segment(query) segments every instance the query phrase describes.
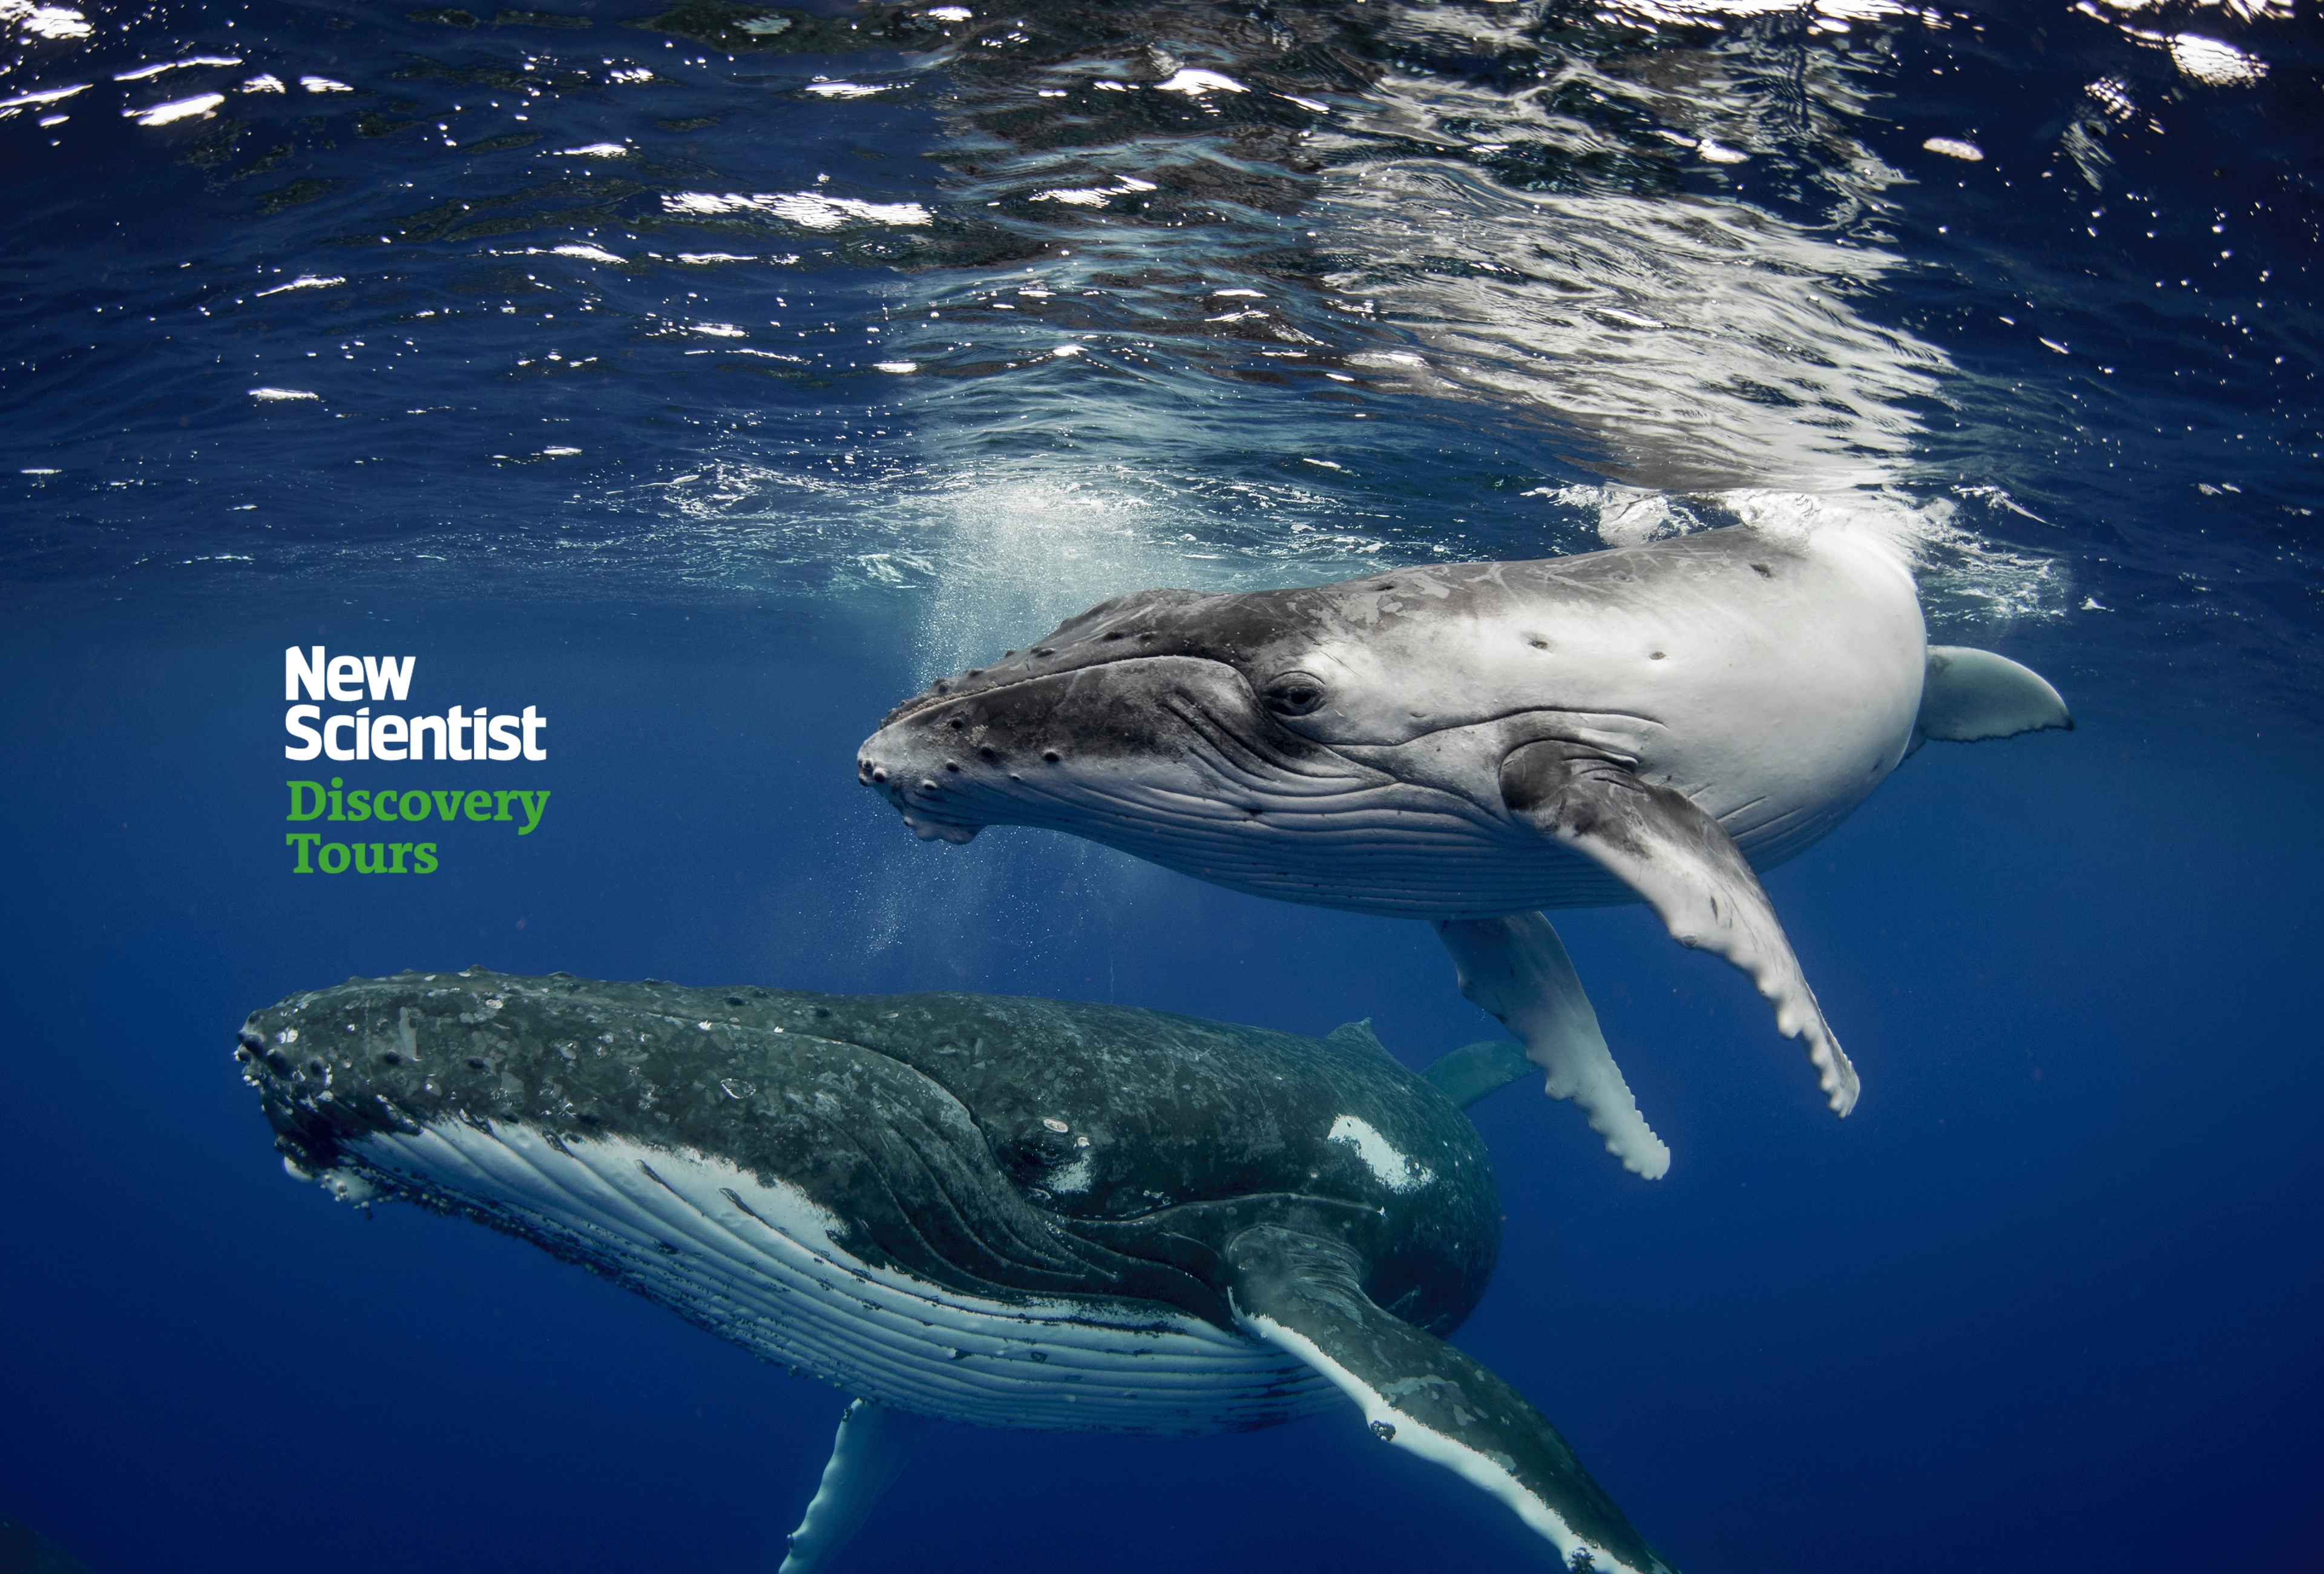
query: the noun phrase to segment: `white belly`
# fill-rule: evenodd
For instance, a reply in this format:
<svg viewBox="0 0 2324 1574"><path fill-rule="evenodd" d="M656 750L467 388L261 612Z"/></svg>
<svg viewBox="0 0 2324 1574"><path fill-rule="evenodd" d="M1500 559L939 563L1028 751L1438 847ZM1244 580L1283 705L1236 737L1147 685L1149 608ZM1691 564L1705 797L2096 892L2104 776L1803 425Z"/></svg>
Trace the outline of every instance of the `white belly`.
<svg viewBox="0 0 2324 1574"><path fill-rule="evenodd" d="M1330 1405L1336 1394L1310 1369L1260 1343L1154 1303L1028 1296L1021 1301L982 1300L856 1259L844 1248L845 1223L788 1183L766 1185L720 1158L611 1139L554 1141L523 1125L442 1120L410 1134L381 1134L352 1146L362 1165L401 1179L557 1252L590 1261L629 1287L770 1362L800 1368L892 1408L971 1424L1043 1430L1204 1435L1269 1425Z"/></svg>

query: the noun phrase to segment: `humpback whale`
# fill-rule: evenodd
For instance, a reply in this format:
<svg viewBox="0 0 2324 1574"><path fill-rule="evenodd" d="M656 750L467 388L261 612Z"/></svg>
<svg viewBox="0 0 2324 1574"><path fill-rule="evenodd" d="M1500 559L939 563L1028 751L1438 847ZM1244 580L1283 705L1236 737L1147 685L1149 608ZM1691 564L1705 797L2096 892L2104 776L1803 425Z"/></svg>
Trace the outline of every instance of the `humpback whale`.
<svg viewBox="0 0 2324 1574"><path fill-rule="evenodd" d="M1909 564L1884 532L1831 524L1798 532L1743 525L1542 561L1420 566L1315 588L1232 594L1154 589L1103 601L1024 650L935 685L898 707L858 752L858 780L887 796L921 838L965 842L987 823L1060 829L1238 891L1362 912L1433 920L1455 960L1462 993L1503 1019L1543 1070L1550 1095L1574 1100L1627 1167L1652 1178L1667 1171L1669 1151L1642 1118L1561 941L1538 910L1645 901L1681 944L1715 953L1744 971L1774 1005L1780 1033L1802 1040L1832 1109L1848 1114L1859 1086L1757 876L1827 834L1923 741L1971 741L2073 724L2058 692L2032 671L1990 652L1929 645Z"/></svg>
<svg viewBox="0 0 2324 1574"><path fill-rule="evenodd" d="M1130 1008L960 994L859 996L512 977L474 969L379 978L293 995L247 1018L235 1051L290 1172L353 1204L393 1199L483 1223L586 1265L762 1358L830 1379L852 1393L828 1466L788 1548L785 1574L824 1569L901 1469L927 1418L1001 1428L1200 1435L1263 1427L1351 1400L1372 1436L1455 1471L1508 1506L1573 1569L1668 1574L1668 1569L1523 1395L1445 1340L1483 1296L1499 1246L1499 1198L1483 1143L1461 1109L1526 1069L1512 1044L1474 1044L1416 1076L1357 1023L1320 1040Z"/></svg>

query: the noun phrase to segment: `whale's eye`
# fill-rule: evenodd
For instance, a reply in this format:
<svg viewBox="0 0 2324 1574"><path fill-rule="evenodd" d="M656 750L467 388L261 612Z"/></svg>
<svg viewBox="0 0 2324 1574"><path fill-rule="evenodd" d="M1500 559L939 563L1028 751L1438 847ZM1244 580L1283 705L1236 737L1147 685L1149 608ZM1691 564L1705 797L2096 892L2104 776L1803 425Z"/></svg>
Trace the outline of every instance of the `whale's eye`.
<svg viewBox="0 0 2324 1574"><path fill-rule="evenodd" d="M1321 681L1305 672L1295 671L1278 675L1268 682L1263 692L1264 703L1268 710L1279 716L1305 716L1318 709L1325 703L1327 692Z"/></svg>

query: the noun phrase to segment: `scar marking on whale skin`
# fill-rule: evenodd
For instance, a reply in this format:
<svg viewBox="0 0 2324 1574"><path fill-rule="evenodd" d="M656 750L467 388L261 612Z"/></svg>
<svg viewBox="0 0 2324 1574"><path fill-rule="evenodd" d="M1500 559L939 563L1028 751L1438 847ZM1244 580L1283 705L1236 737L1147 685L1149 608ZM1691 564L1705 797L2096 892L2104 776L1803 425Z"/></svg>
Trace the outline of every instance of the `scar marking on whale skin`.
<svg viewBox="0 0 2324 1574"><path fill-rule="evenodd" d="M1328 1141L1351 1147L1374 1175L1394 1193L1404 1194L1419 1190L1435 1179L1433 1171L1405 1155L1369 1123L1351 1114L1340 1115L1326 1134Z"/></svg>

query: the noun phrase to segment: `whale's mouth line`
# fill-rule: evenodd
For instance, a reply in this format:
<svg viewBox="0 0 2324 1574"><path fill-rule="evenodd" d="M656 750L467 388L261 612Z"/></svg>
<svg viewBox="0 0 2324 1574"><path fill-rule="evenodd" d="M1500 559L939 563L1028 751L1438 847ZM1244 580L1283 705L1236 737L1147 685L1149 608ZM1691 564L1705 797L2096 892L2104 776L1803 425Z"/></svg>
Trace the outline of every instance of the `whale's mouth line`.
<svg viewBox="0 0 2324 1574"><path fill-rule="evenodd" d="M1039 782L1024 782L1010 798L1027 808L1028 819L1019 823L1047 823L1084 819L1093 807L1111 810L1124 820L1147 821L1161 816L1192 822L1250 818L1312 809L1316 802L1380 785L1355 775L1330 779L1340 785L1317 794L1295 795L1268 791L1274 783L1205 761L1233 797L1175 786L1154 786L1139 794L1093 782L1075 782L1065 791ZM1222 806L1234 813L1204 815L1199 811L1207 806ZM1045 809L1056 813L1032 819Z"/></svg>

